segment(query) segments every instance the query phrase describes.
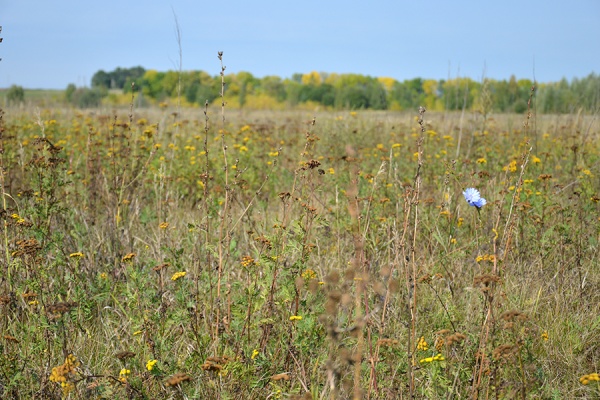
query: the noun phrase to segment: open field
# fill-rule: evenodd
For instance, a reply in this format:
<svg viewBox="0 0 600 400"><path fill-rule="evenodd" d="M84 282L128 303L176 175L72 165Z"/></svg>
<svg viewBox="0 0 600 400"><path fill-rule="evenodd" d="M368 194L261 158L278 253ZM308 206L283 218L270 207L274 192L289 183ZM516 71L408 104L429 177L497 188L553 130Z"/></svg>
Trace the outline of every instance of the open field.
<svg viewBox="0 0 600 400"><path fill-rule="evenodd" d="M599 399L600 388L596 373L600 364L600 149L598 120L586 115L541 116L435 113L263 111L171 109L70 110L4 109L1 137L3 203L0 262L0 398L147 399L347 398L396 399L404 398ZM479 210L466 203L462 191L476 187L488 203Z"/></svg>

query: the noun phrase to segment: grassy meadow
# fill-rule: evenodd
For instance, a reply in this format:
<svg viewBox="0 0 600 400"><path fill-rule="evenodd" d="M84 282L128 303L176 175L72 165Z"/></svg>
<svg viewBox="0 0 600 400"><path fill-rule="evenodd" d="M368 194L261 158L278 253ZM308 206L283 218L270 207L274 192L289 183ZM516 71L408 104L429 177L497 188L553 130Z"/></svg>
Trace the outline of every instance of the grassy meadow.
<svg viewBox="0 0 600 400"><path fill-rule="evenodd" d="M405 399L600 399L600 279L599 260L600 154L598 121L590 115L484 115L470 113L257 111L164 107L137 109L4 108L0 129L2 206L0 289L0 397L8 399ZM480 209L469 206L461 192L476 187L488 203Z"/></svg>

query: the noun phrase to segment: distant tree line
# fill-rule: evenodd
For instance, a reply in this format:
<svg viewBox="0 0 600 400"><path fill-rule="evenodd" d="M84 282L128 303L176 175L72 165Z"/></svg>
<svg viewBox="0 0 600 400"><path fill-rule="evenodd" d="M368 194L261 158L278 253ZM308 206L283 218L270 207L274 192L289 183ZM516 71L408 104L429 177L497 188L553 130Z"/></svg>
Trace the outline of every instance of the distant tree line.
<svg viewBox="0 0 600 400"><path fill-rule="evenodd" d="M258 78L247 72L226 75L226 100L240 107L250 107L276 105L294 106L306 103L333 109L413 110L421 104L431 110L478 110L484 112L525 112L534 82L527 79L517 79L513 75L507 80L485 79L481 81L464 78L437 80L417 78L401 81L390 78L378 78L356 74L317 73L295 74L290 78L283 79L276 76ZM213 76L203 71L165 71L147 70L139 66L131 68L118 68L111 72L99 71L92 77L91 87L84 92L70 85L67 90L72 102L96 103L112 89L131 91L133 82L135 90L150 99L160 101L181 96L190 104L200 104L211 103L219 97L222 76ZM570 80L564 79L558 82L536 84L536 111L543 113L569 113L578 109L597 110L600 104L600 76L592 72L588 77Z"/></svg>

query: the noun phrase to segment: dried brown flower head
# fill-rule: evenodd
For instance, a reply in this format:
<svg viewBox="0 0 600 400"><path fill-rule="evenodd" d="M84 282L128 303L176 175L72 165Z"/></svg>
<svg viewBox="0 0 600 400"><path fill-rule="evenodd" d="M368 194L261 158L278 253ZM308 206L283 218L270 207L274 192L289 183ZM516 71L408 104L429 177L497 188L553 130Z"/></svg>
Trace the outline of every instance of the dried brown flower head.
<svg viewBox="0 0 600 400"><path fill-rule="evenodd" d="M286 381L290 379L289 373L286 372L286 373L275 374L269 378L274 381L284 380Z"/></svg>
<svg viewBox="0 0 600 400"><path fill-rule="evenodd" d="M166 386L176 386L183 382L190 381L191 377L188 375L184 373L177 373L166 380Z"/></svg>
<svg viewBox="0 0 600 400"><path fill-rule="evenodd" d="M497 360L502 359L507 359L514 355L518 350L519 346L517 345L504 344L499 346L492 351L492 357Z"/></svg>
<svg viewBox="0 0 600 400"><path fill-rule="evenodd" d="M35 256L42 248L40 244L34 237L30 239L22 240L16 240L17 249L12 254L13 257L22 257L26 255Z"/></svg>
<svg viewBox="0 0 600 400"><path fill-rule="evenodd" d="M70 311L78 306L78 303L74 302L57 302L59 303L51 304L46 306L46 309L49 314L60 315Z"/></svg>
<svg viewBox="0 0 600 400"><path fill-rule="evenodd" d="M133 357L137 354L130 351L122 351L115 354L115 357L121 360L125 360Z"/></svg>

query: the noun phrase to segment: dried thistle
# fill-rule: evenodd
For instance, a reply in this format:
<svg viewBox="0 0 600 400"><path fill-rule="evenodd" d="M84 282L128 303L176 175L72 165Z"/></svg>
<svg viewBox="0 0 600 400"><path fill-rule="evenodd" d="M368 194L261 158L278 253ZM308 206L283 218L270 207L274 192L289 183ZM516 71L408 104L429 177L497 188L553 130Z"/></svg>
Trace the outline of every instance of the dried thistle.
<svg viewBox="0 0 600 400"><path fill-rule="evenodd" d="M60 302L52 304L46 306L46 310L49 314L56 315L61 315L65 313L70 311L78 306L78 303L74 302Z"/></svg>
<svg viewBox="0 0 600 400"><path fill-rule="evenodd" d="M286 381L290 379L290 377L289 373L285 372L285 373L276 374L270 377L271 380L275 381L284 380Z"/></svg>
<svg viewBox="0 0 600 400"><path fill-rule="evenodd" d="M400 342L396 339L383 338L378 340L377 343L380 346L394 346L398 344Z"/></svg>
<svg viewBox="0 0 600 400"><path fill-rule="evenodd" d="M504 344L499 346L492 351L492 356L495 360L506 359L507 359L513 356L518 350L519 346L517 345Z"/></svg>
<svg viewBox="0 0 600 400"><path fill-rule="evenodd" d="M183 382L190 381L191 377L188 375L184 373L177 373L167 379L165 385L168 386L176 386Z"/></svg>
<svg viewBox="0 0 600 400"><path fill-rule="evenodd" d="M493 274L482 274L484 275L479 275L474 277L473 285L476 286L480 286L483 293L489 291L490 287L493 283L498 283L502 282L501 278L497 275Z"/></svg>
<svg viewBox="0 0 600 400"><path fill-rule="evenodd" d="M158 273L160 273L161 270L165 269L170 266L170 263L165 263L158 265L151 269L154 271Z"/></svg>
<svg viewBox="0 0 600 400"><path fill-rule="evenodd" d="M122 351L115 354L115 357L121 360L125 360L133 357L137 354L130 351Z"/></svg>
<svg viewBox="0 0 600 400"><path fill-rule="evenodd" d="M34 238L30 238L32 239L20 240L16 241L17 250L12 253L12 257L22 257L26 255L31 256L35 256L42 248L39 242Z"/></svg>

